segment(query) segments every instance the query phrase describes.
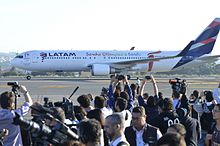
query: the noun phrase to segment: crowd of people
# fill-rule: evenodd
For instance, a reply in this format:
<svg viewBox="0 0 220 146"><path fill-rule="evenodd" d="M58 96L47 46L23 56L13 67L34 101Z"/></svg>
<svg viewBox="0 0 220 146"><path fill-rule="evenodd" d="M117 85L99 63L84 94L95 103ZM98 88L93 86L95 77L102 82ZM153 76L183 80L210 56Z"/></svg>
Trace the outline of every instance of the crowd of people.
<svg viewBox="0 0 220 146"><path fill-rule="evenodd" d="M78 104L74 104L70 99L65 99L61 102L55 103L48 103L46 99L44 104L37 103L33 103L32 99L26 87L22 85L15 86L16 91L11 92L7 91L0 95L0 145L9 146L35 146L39 145L46 146L56 145L67 146L212 146L220 145L220 85L212 91L201 91L195 90L187 98L187 84L185 80L181 81L178 79L170 80L172 93L171 97L163 97L163 93L159 92L155 78L152 76L144 78L141 82L138 77L136 83L130 83L126 76L119 77L117 76L111 76L110 84L108 88L103 88L101 94L94 97L90 94L80 95L77 99ZM19 92L25 97L25 101L21 107L16 108L16 99ZM150 95L145 91L145 87L148 82L152 83L154 94ZM30 110L31 119L24 118Z"/></svg>

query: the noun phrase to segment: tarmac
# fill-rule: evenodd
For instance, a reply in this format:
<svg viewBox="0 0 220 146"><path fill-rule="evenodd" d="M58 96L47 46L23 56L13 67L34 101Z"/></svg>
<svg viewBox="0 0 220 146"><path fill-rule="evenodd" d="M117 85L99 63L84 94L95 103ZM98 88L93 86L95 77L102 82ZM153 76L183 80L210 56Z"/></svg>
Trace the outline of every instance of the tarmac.
<svg viewBox="0 0 220 146"><path fill-rule="evenodd" d="M25 85L28 90L34 101L42 103L44 102L42 98L47 97L52 101L62 101L62 98L65 97L69 98L72 93L77 86L79 86L79 88L76 92L71 98L74 104L77 104L76 100L79 95L91 93L93 97L100 95L102 87L108 88L111 79L103 78L92 79L86 78L61 78L63 77L57 78L34 78L30 80L27 80L23 77L14 77L12 78L0 78L0 93L7 91L11 91L12 87L7 85L8 82L13 82L17 81L21 85ZM206 78L187 78L186 80L188 85L187 90L188 97L195 89L200 91L205 90L212 90L218 86L219 80L220 79L204 77ZM159 91L163 93L164 97L171 97L171 86L169 83L169 78L156 78L157 83ZM145 87L144 91L152 95L153 93L153 87L150 81ZM18 98L18 106L25 100L22 96ZM136 83L136 80L129 80L130 84L132 83Z"/></svg>

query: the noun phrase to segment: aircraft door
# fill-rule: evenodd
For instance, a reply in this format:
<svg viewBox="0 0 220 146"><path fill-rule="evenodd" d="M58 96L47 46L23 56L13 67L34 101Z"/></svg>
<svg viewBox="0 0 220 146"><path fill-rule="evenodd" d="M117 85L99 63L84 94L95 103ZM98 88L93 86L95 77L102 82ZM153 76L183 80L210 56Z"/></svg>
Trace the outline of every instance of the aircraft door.
<svg viewBox="0 0 220 146"><path fill-rule="evenodd" d="M32 63L38 63L39 57L38 58L37 54L33 54L32 57Z"/></svg>
<svg viewBox="0 0 220 146"><path fill-rule="evenodd" d="M29 53L27 52L28 53L24 53L24 64L25 66L29 66L31 62L31 57Z"/></svg>

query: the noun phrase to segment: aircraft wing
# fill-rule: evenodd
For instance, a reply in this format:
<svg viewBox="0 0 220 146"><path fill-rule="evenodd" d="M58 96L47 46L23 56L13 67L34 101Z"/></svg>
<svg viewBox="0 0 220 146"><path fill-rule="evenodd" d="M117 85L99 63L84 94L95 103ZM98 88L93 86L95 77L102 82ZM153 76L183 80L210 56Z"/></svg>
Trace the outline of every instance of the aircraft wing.
<svg viewBox="0 0 220 146"><path fill-rule="evenodd" d="M211 56L206 56L200 57L196 60L202 61L209 62L214 62L219 60L220 56L220 55L215 55Z"/></svg>
<svg viewBox="0 0 220 146"><path fill-rule="evenodd" d="M177 57L176 54L175 56L171 56L156 58L150 58L138 60L133 60L121 61L113 63L110 64L124 65L130 65L128 64L132 65L144 63L153 62L167 59L171 59Z"/></svg>

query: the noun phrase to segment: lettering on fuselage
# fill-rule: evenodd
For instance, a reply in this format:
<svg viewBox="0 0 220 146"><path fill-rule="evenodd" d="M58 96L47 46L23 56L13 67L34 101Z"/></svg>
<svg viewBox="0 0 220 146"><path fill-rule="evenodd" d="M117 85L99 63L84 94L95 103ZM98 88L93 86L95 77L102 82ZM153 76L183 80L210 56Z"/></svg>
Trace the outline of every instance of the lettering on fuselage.
<svg viewBox="0 0 220 146"><path fill-rule="evenodd" d="M70 56L76 56L76 54L74 53L64 53L60 52L58 53L49 53L47 54L51 57L56 56L57 57Z"/></svg>
<svg viewBox="0 0 220 146"><path fill-rule="evenodd" d="M71 53L61 52L49 53L41 52L40 55L42 58L42 63L43 61L46 57L63 57L76 56L76 54L75 53Z"/></svg>

